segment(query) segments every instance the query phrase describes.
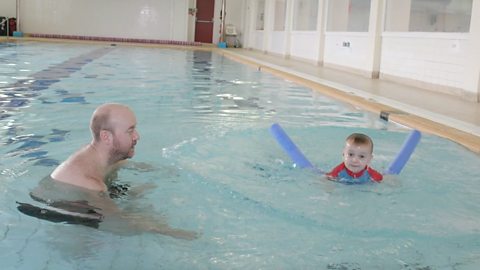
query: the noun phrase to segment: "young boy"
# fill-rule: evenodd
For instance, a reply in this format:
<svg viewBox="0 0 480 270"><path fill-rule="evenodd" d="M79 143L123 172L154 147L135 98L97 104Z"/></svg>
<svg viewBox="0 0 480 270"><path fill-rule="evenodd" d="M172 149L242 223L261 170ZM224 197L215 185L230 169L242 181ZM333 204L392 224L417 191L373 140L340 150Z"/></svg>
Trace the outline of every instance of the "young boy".
<svg viewBox="0 0 480 270"><path fill-rule="evenodd" d="M347 184L360 184L367 183L372 181L377 182L381 182L383 178L382 174L373 169L368 166L373 156L373 143L370 137L364 134L358 133L354 133L347 137L343 153L343 162L332 170L331 172L327 173L327 178L330 180L336 181Z"/></svg>

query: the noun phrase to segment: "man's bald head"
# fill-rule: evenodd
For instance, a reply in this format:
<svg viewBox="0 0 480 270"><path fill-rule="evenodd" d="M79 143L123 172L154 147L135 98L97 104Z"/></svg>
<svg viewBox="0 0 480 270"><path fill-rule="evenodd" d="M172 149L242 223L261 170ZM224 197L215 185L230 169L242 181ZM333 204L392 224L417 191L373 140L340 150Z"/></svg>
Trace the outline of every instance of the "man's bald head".
<svg viewBox="0 0 480 270"><path fill-rule="evenodd" d="M126 112L133 114L133 112L126 106L121 104L113 103L107 103L98 107L94 112L91 119L90 123L90 127L94 140L97 141L100 139L100 130L106 130L114 132L115 128L115 122L118 121L118 116Z"/></svg>

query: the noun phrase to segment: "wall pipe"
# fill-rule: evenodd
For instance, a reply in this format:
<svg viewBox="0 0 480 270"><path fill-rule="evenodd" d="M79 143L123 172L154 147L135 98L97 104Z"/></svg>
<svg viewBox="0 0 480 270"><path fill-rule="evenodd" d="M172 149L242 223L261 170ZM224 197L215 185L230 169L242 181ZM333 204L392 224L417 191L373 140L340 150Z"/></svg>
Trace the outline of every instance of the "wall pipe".
<svg viewBox="0 0 480 270"><path fill-rule="evenodd" d="M20 0L16 0L16 31L19 31L20 33Z"/></svg>
<svg viewBox="0 0 480 270"><path fill-rule="evenodd" d="M220 15L220 33L219 42L225 42L225 22L226 10L225 12L226 6L226 0L222 0L221 10Z"/></svg>

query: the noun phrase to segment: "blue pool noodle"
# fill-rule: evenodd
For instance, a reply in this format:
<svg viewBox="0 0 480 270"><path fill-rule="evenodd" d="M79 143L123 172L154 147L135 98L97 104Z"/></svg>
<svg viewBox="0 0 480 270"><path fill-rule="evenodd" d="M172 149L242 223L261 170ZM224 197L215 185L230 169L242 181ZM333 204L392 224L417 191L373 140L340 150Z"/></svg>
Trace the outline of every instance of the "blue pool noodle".
<svg viewBox="0 0 480 270"><path fill-rule="evenodd" d="M279 124L276 123L271 126L270 131L277 141L297 166L301 168L315 168L311 163L303 154L297 147L281 127ZM394 160L390 164L388 168L383 174L399 174L409 159L411 155L415 149L421 137L420 131L416 130L412 130L412 131L404 142L399 152ZM317 169L317 171L322 172L322 171Z"/></svg>
<svg viewBox="0 0 480 270"><path fill-rule="evenodd" d="M416 130L412 130L412 131L405 141L401 149L394 160L390 164L388 168L383 174L393 174L391 175L399 174L409 159L411 155L415 149L419 141L420 141L421 135L420 131Z"/></svg>
<svg viewBox="0 0 480 270"><path fill-rule="evenodd" d="M301 168L314 168L314 167L297 147L285 132L280 126L280 125L276 123L271 126L270 131L277 141L297 166Z"/></svg>

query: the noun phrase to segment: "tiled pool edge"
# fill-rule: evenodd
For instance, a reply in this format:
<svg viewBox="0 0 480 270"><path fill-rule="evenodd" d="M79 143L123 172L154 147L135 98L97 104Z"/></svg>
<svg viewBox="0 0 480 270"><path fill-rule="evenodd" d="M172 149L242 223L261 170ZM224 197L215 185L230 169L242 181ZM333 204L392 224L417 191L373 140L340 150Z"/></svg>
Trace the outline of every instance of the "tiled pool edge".
<svg viewBox="0 0 480 270"><path fill-rule="evenodd" d="M58 39L70 40L87 41L99 41L103 42L124 43L136 43L147 44L166 45L189 46L204 46L204 44L199 42L180 41L174 40L165 40L151 39L129 38L106 37L92 36L66 35L53 34L31 33L25 33L25 36L33 38Z"/></svg>

